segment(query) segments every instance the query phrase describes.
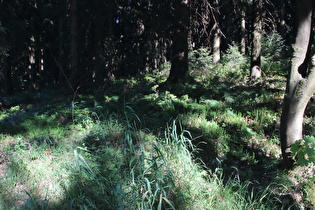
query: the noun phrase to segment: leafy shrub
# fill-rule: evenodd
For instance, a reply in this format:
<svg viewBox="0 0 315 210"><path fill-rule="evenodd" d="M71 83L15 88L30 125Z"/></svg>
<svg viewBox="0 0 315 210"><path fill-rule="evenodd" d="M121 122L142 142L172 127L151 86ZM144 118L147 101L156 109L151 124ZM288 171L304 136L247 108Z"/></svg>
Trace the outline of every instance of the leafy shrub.
<svg viewBox="0 0 315 210"><path fill-rule="evenodd" d="M311 163L315 163L315 137L313 136L307 136L303 139L301 139L297 141L293 144L292 145L290 149L292 153L292 157L293 155L296 159L296 161L299 165L303 166L306 166Z"/></svg>

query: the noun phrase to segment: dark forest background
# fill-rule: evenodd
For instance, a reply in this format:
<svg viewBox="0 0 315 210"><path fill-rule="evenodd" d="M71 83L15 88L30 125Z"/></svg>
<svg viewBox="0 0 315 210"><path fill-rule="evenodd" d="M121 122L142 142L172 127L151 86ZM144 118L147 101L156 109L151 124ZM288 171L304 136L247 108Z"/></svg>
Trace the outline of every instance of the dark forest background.
<svg viewBox="0 0 315 210"><path fill-rule="evenodd" d="M190 1L186 10L174 1L124 1L116 0L101 1L95 0L87 2L78 0L68 1L30 1L16 0L14 1L1 1L1 29L1 85L3 93L9 95L23 90L30 91L38 90L48 85L55 84L63 84L74 90L79 87L83 89L101 88L109 80L155 72L162 65L178 56L178 50L186 45L190 51L205 48L212 54L214 63L220 63L220 53L226 52L230 45L236 45L242 53L251 56L255 18L261 21L261 28L259 32L263 38L260 42L266 45L261 49L265 57L271 56L274 50L278 59L290 56L283 48L291 45L294 40L294 4L290 1L262 1L261 8L257 14L253 2L244 0L214 1L198 0ZM179 72L174 76L179 78L185 76L186 72ZM180 36L186 33L185 38Z"/></svg>

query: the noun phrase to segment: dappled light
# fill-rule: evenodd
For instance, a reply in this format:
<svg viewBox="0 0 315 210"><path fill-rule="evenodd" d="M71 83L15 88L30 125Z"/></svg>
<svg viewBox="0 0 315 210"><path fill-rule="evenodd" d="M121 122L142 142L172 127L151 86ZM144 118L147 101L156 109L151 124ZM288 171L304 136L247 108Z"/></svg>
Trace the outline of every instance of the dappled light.
<svg viewBox="0 0 315 210"><path fill-rule="evenodd" d="M53 210L74 209L91 210L106 209L173 210L216 209L220 210L239 209L314 209L315 205L315 109L313 96L315 89L315 76L314 41L311 37L314 33L314 0L296 1L289 0L271 1L258 0L248 1L174 0L170 1L106 0L83 1L79 0L59 1L16 0L12 1L0 1L0 210Z"/></svg>
<svg viewBox="0 0 315 210"><path fill-rule="evenodd" d="M1 155L1 176L7 182L1 182L2 192L12 192L1 202L8 207L29 206L30 208L49 207L55 209L84 207L97 210L100 206L111 209L137 206L141 209L160 205L164 208L178 208L191 209L203 206L211 206L220 208L237 206L261 208L274 206L283 207L294 206L295 198L289 196L295 183L290 181L282 170L278 135L280 103L273 100L283 94L284 79L273 77L273 88L265 85L269 80L259 82L251 89L245 84L229 81L227 85L222 82L214 86L211 80L218 78L209 76L204 83L195 82L174 86L167 91L156 91L155 80L147 77L141 82L122 80L112 84L113 91L123 86L129 86L122 94L112 91L102 95L99 91L89 94L78 94L74 100L65 94L64 100L44 101L34 104L24 104L22 99L20 104L13 106L2 113L0 127L6 132L1 135L2 148ZM55 97L44 90L41 94L47 94L46 98ZM227 96L227 87L234 90ZM29 102L34 99L29 95ZM257 201L263 199L263 204ZM262 102L268 106L261 106Z"/></svg>

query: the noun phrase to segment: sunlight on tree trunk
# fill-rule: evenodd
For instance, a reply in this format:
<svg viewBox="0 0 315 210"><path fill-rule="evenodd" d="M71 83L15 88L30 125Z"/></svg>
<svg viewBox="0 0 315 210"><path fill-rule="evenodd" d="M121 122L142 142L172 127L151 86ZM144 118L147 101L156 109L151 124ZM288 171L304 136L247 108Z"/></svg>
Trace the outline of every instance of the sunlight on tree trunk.
<svg viewBox="0 0 315 210"><path fill-rule="evenodd" d="M214 33L213 38L213 59L212 63L215 65L219 63L220 63L221 57L221 51L220 53L221 47L221 30L219 24L219 12L220 8L219 5L219 1L214 1L213 4L214 8L215 8L213 16L215 22L213 28Z"/></svg>
<svg viewBox="0 0 315 210"><path fill-rule="evenodd" d="M29 54L29 58L28 75L30 83L30 91L34 91L36 88L36 78L35 80L37 70L36 65L37 65L36 52L35 47L36 49L36 41L34 36L31 36L30 41Z"/></svg>
<svg viewBox="0 0 315 210"><path fill-rule="evenodd" d="M261 0L254 0L253 3L253 38L252 43L251 62L251 78L257 78L261 77L261 46L262 26L262 11L263 1Z"/></svg>
<svg viewBox="0 0 315 210"><path fill-rule="evenodd" d="M241 13L241 44L240 42L241 46L241 53L245 55L246 51L246 21L245 17L246 17L245 7L243 7Z"/></svg>
<svg viewBox="0 0 315 210"><path fill-rule="evenodd" d="M219 63L221 59L220 51L221 41L221 34L220 29L217 23L215 23L214 29L215 33L214 31L213 48L213 64L215 64L215 65Z"/></svg>
<svg viewBox="0 0 315 210"><path fill-rule="evenodd" d="M313 7L313 0L305 0L303 1L297 1L297 20L298 26L291 67L287 84L286 91L281 119L280 136L281 134L281 145L282 153L285 165L289 168L292 164L292 158L290 157L290 153L287 149L298 140L303 138L303 116L308 102L313 95L315 90L315 57L313 54L311 66L308 67L310 56L310 47L312 44L312 29Z"/></svg>

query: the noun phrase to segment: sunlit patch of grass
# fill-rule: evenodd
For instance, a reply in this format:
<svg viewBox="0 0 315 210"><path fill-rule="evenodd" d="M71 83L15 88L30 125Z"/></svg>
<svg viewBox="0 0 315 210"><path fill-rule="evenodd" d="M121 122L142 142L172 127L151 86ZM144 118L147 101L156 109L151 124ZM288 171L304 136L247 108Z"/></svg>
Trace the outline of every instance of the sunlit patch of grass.
<svg viewBox="0 0 315 210"><path fill-rule="evenodd" d="M223 172L219 166L216 170L206 172L197 164L193 160L191 154L196 148L192 145L190 133L184 130L180 131L177 131L176 125L173 125L166 136L166 141L162 142L162 150L165 154L166 163L169 165L172 172L175 186L174 203L179 209L261 209L272 208L276 205L281 206L281 203L274 199L272 196L273 191L268 188L259 192L250 189L251 182L247 181L242 184L239 179L224 181Z"/></svg>
<svg viewBox="0 0 315 210"><path fill-rule="evenodd" d="M46 199L52 202L59 200L65 196L63 187L61 185L63 179L60 177L60 173L62 173L63 169L62 165L60 165L66 158L67 160L69 154L63 151L63 153L55 153L54 148L39 146L33 146L28 144L26 148L20 146L19 148L15 147L16 151L10 155L10 164L7 170L8 176L12 178L22 189L18 194L20 194L20 197L25 197L25 192L42 199ZM27 203L27 198L22 201ZM14 191L18 187L12 187Z"/></svg>
<svg viewBox="0 0 315 210"><path fill-rule="evenodd" d="M38 154L31 154L30 157L33 160L26 162L26 169L29 173L28 176L33 178L27 184L30 189L29 193L37 196L42 199L44 199L52 203L62 200L66 196L64 188L62 185L63 180L66 179L66 175L59 174L62 172L62 166L59 164L63 161L57 159L61 157L56 157L55 156L48 154L52 152L48 150L44 150ZM68 158L70 157L64 156L62 158Z"/></svg>
<svg viewBox="0 0 315 210"><path fill-rule="evenodd" d="M183 124L191 128L195 129L200 130L200 135L202 135L204 140L206 140L205 144L210 144L215 150L217 154L224 154L229 151L228 142L228 136L224 128L223 128L215 121L210 121L206 119L204 114L189 114L186 116L181 117Z"/></svg>

